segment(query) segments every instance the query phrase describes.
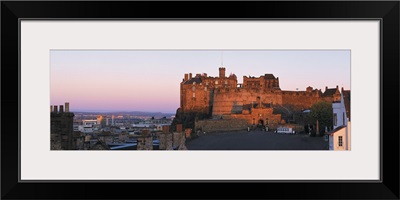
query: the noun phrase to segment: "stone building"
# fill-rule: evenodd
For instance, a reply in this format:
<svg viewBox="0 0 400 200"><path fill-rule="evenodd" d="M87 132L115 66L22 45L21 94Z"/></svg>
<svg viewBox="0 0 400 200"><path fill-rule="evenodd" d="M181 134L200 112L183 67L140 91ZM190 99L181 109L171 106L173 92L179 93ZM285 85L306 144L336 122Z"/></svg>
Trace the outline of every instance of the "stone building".
<svg viewBox="0 0 400 200"><path fill-rule="evenodd" d="M89 148L89 150L110 150L109 146L103 141L102 140L98 140L94 145Z"/></svg>
<svg viewBox="0 0 400 200"><path fill-rule="evenodd" d="M329 102L340 101L340 92L338 88L330 88L326 87L324 92L309 86L303 91L289 91L281 90L279 83L279 78L271 74L264 74L259 77L243 76L243 83L238 83L236 75L232 73L227 77L225 67L219 67L219 77L213 77L209 76L205 73L201 74L196 74L193 78L191 73L185 74L180 86L180 107L183 113L194 112L198 112L213 116L213 118L220 118L228 116L239 119L246 119L249 125L258 124L267 125L272 123L278 124L281 120L281 115L274 112L276 107L281 107L284 109L289 106L298 110L302 110L310 108L313 104L319 101L327 101Z"/></svg>
<svg viewBox="0 0 400 200"><path fill-rule="evenodd" d="M67 150L74 149L73 134L74 132L73 127L73 123L74 113L70 112L69 111L69 104L67 101L65 104L65 111L64 109L64 105L60 105L58 110L58 105L50 106L51 124L50 130L51 134L51 150Z"/></svg>

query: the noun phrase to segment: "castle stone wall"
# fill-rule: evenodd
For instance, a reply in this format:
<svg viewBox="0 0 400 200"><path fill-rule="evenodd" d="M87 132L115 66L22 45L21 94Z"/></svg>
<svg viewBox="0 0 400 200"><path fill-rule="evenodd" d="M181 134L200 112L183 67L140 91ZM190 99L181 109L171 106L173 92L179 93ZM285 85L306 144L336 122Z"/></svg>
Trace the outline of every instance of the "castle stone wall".
<svg viewBox="0 0 400 200"><path fill-rule="evenodd" d="M195 126L196 130L200 130L204 132L212 132L225 131L229 131L246 130L249 125L247 121L243 119L220 119L216 120L199 120L195 122Z"/></svg>
<svg viewBox="0 0 400 200"><path fill-rule="evenodd" d="M240 114L236 112L239 111L242 106L248 104L252 104L252 103L256 104L260 102L263 103L282 104L282 96L280 91L270 91L247 89L238 89L230 90L224 89L214 91L214 101L212 115ZM257 98L260 97L260 99Z"/></svg>
<svg viewBox="0 0 400 200"><path fill-rule="evenodd" d="M302 109L307 109L309 108L315 103L322 100L322 97L319 96L318 93L308 92L303 91L299 92L295 91L282 91L282 104L285 105L291 105L297 108Z"/></svg>

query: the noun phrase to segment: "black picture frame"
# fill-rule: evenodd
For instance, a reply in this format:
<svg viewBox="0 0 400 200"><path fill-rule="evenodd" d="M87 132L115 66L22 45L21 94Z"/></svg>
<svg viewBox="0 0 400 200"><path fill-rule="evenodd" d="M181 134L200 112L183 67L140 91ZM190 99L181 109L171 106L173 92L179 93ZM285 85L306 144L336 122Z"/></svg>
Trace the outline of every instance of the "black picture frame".
<svg viewBox="0 0 400 200"><path fill-rule="evenodd" d="M125 198L146 199L209 198L242 199L257 198L280 199L399 199L399 60L399 13L400 3L396 1L296 1L254 1L250 2L234 1L201 2L177 1L170 2L164 1L40 1L1 1L1 89L2 93L1 104L2 117L1 130L1 199L116 199ZM57 183L19 182L18 171L19 155L18 130L20 129L18 121L21 109L18 78L19 58L19 22L20 18L29 19L125 19L151 19L155 18L184 19L300 19L336 19L340 20L355 19L380 19L382 23L381 28L381 59L381 76L382 80L381 91L381 135L381 152L382 180L378 182L317 182L289 182L285 181L265 182L194 181L176 182L165 181L132 183L132 182L105 183L89 182L62 182ZM159 192L164 187L172 189L169 193ZM188 196L182 195L188 192L193 195ZM264 188L260 191L257 186Z"/></svg>

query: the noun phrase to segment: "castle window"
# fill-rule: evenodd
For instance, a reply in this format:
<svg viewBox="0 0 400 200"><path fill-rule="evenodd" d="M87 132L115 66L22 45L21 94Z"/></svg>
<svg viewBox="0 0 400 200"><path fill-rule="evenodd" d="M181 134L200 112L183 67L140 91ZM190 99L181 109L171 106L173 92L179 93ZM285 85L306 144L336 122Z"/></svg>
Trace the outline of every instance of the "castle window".
<svg viewBox="0 0 400 200"><path fill-rule="evenodd" d="M193 98L195 98L195 93L193 93Z"/></svg>

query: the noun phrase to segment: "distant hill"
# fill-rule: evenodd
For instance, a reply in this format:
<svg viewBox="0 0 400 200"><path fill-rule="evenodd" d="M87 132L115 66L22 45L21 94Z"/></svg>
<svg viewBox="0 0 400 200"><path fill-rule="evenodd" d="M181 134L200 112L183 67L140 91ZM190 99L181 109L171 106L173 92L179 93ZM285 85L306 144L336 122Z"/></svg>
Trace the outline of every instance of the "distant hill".
<svg viewBox="0 0 400 200"><path fill-rule="evenodd" d="M175 113L170 113L154 112L136 111L103 111L105 112L97 111L73 111L71 112L81 113L86 114L84 113L91 114L106 114L111 115L109 114L118 115L127 115L144 116L152 116L156 117L161 116L165 116L169 117L175 115Z"/></svg>

